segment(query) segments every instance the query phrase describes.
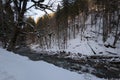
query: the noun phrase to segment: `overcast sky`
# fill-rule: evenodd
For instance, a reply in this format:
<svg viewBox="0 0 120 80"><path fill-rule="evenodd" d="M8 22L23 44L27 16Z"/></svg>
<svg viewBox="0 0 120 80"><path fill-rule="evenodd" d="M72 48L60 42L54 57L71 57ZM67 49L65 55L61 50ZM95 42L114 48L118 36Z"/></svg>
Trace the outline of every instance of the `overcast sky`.
<svg viewBox="0 0 120 80"><path fill-rule="evenodd" d="M42 16L46 13L43 11L38 10L33 7L33 8L30 9L26 14L27 18L28 17L30 16L34 18L34 20L37 20L37 18ZM52 3L53 1L54 3L53 8L55 9L56 8L59 1L60 1L62 0L45 0L44 3L44 4L48 4L49 1ZM29 7L30 6L34 3L30 2L29 2L27 6ZM48 13L52 13L52 11L48 10L47 11Z"/></svg>

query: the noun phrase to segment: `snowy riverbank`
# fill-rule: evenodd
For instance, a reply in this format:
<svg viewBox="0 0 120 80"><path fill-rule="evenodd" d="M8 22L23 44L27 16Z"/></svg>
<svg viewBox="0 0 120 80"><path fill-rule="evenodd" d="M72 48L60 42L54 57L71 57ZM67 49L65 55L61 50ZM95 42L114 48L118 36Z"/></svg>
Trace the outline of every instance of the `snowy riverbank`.
<svg viewBox="0 0 120 80"><path fill-rule="evenodd" d="M12 53L0 48L0 80L86 80L90 79L91 80L104 80L99 78L98 78L90 74L78 74L74 72L71 72L67 70L57 67L51 64L47 63L43 61L32 61L25 57L21 56L20 56L17 54Z"/></svg>

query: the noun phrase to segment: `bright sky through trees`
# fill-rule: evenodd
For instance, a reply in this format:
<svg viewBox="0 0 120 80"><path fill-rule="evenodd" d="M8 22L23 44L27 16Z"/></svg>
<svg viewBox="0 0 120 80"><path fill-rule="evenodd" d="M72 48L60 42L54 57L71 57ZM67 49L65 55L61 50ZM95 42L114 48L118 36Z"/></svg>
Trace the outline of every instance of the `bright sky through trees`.
<svg viewBox="0 0 120 80"><path fill-rule="evenodd" d="M34 18L34 20L37 20L37 18L43 16L45 13L45 12L38 9L34 9L36 8L35 7L31 8L31 9L27 11L26 16L29 17L30 16ZM45 0L43 4L48 4L49 5L53 3L54 2L53 6L52 7L53 10L56 10L57 4L62 0ZM29 2L27 6L29 7L30 6L34 3L30 2ZM53 12L49 10L45 10L47 11L47 13L51 13Z"/></svg>

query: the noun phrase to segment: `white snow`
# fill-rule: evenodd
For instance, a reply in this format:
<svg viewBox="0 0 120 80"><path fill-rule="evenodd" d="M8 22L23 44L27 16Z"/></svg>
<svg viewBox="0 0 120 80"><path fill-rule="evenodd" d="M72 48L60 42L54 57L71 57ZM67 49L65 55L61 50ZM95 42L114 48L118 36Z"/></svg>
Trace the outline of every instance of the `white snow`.
<svg viewBox="0 0 120 80"><path fill-rule="evenodd" d="M80 39L76 38L77 39L70 40L68 47L65 51L68 52L75 53L79 53L87 55L85 54L90 55L91 55L91 52L93 54L90 48L87 43L87 41L80 41Z"/></svg>
<svg viewBox="0 0 120 80"><path fill-rule="evenodd" d="M75 73L76 72L71 72L67 70L57 67L51 64L47 63L43 61L32 61L27 58L11 52L9 52L4 49L0 48L0 80L104 80L99 78L98 78L90 74L85 73L81 74Z"/></svg>

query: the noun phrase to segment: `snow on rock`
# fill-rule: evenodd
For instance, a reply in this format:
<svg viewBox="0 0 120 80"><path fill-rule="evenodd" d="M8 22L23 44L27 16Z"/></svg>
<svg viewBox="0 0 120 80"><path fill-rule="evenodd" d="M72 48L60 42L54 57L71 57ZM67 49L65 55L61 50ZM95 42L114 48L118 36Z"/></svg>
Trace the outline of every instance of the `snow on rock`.
<svg viewBox="0 0 120 80"><path fill-rule="evenodd" d="M42 51L42 49L38 47L41 45L37 44L31 44L30 47L31 49L37 52Z"/></svg>
<svg viewBox="0 0 120 80"><path fill-rule="evenodd" d="M99 78L98 78L90 74L85 73L83 74L78 74L74 72L71 72L67 70L57 67L51 64L47 63L43 61L32 61L25 57L21 56L20 56L17 54L15 54L11 52L9 52L4 49L1 49L0 47L0 80L104 80Z"/></svg>
<svg viewBox="0 0 120 80"><path fill-rule="evenodd" d="M41 52L42 54L42 51L45 55L45 52L50 55L58 54L61 50L59 50L57 46L55 46L49 49L45 48L40 48L40 45L38 44L31 44L29 47L29 48L37 53Z"/></svg>
<svg viewBox="0 0 120 80"><path fill-rule="evenodd" d="M112 45L114 41L114 39L113 35L109 35L109 37L105 43L105 45Z"/></svg>

